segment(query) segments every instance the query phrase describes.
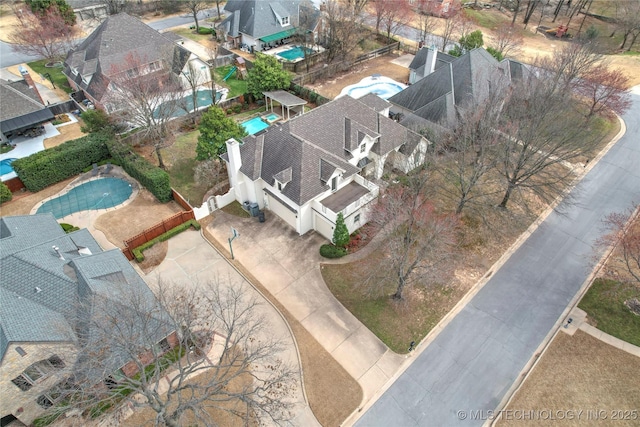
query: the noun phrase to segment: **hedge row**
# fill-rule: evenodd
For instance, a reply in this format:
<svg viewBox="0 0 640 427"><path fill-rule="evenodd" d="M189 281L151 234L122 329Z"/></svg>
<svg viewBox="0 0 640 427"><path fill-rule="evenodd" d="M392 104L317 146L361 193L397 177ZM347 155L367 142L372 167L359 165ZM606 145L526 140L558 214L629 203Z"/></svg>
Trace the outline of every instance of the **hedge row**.
<svg viewBox="0 0 640 427"><path fill-rule="evenodd" d="M329 102L330 100L315 92L314 91L291 82L290 88L296 95L306 100L319 106Z"/></svg>
<svg viewBox="0 0 640 427"><path fill-rule="evenodd" d="M85 168L104 159L109 157L109 150L107 146L108 136L99 133L88 135L78 139L66 142L56 147L35 153L27 157L15 160L12 164L13 169L29 191L36 192L75 175L82 173Z"/></svg>
<svg viewBox="0 0 640 427"><path fill-rule="evenodd" d="M172 198L172 192L168 173L167 172L149 163L141 156L136 153L127 145L115 140L110 140L107 145L112 157L119 163L126 172L148 190L162 203L169 202Z"/></svg>
<svg viewBox="0 0 640 427"><path fill-rule="evenodd" d="M192 226L197 230L201 228L200 224L196 220L192 219L180 225L175 227L155 238L133 249L132 252L137 262L141 262L145 260L144 259L143 251L150 248L157 243L168 240L172 237L184 231Z"/></svg>
<svg viewBox="0 0 640 427"><path fill-rule="evenodd" d="M347 255L347 249L328 244L325 244L320 247L320 255L326 258L339 258Z"/></svg>
<svg viewBox="0 0 640 427"><path fill-rule="evenodd" d="M7 202L11 200L12 200L12 194L8 187L3 183L0 182L0 204Z"/></svg>

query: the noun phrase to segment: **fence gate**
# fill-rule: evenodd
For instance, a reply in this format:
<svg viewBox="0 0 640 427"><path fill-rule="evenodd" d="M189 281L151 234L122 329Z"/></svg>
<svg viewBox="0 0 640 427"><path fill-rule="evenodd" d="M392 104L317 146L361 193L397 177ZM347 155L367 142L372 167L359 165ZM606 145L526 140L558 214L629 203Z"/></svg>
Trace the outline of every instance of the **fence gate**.
<svg viewBox="0 0 640 427"><path fill-rule="evenodd" d="M211 213L218 209L218 208L215 196L211 196L207 199L207 203L210 214Z"/></svg>

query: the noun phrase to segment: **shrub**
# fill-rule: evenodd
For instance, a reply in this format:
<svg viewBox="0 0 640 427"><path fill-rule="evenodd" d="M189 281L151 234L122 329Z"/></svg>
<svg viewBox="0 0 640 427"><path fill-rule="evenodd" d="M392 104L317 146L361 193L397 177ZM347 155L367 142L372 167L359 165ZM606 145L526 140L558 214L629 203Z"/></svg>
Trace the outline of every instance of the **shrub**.
<svg viewBox="0 0 640 427"><path fill-rule="evenodd" d="M503 60L503 56L502 53L491 47L487 47L486 50L487 52L493 56L496 60L501 61Z"/></svg>
<svg viewBox="0 0 640 427"><path fill-rule="evenodd" d="M142 157L130 149L130 147L118 141L112 140L108 143L109 150L115 162L118 162L129 175L135 179L148 190L162 203L166 203L172 199L172 191L169 178L167 172L149 163Z"/></svg>
<svg viewBox="0 0 640 427"><path fill-rule="evenodd" d="M109 151L107 147L108 135L97 133L64 143L56 147L33 154L27 157L15 160L12 164L13 169L29 191L35 192L75 175L82 173L83 169L109 157Z"/></svg>
<svg viewBox="0 0 640 427"><path fill-rule="evenodd" d="M240 104L235 104L232 108L233 112L236 114L240 113L242 110L242 105Z"/></svg>
<svg viewBox="0 0 640 427"><path fill-rule="evenodd" d="M79 230L79 227L66 223L60 223L60 225L67 234L75 231Z"/></svg>
<svg viewBox="0 0 640 427"><path fill-rule="evenodd" d="M320 247L320 255L326 258L340 258L348 254L345 248L335 246L333 245L325 244Z"/></svg>
<svg viewBox="0 0 640 427"><path fill-rule="evenodd" d="M342 213L339 213L337 217L333 235L333 243L335 246L343 248L349 243L350 237L348 229L344 221L344 217Z"/></svg>
<svg viewBox="0 0 640 427"><path fill-rule="evenodd" d="M227 108L225 111L227 115L232 115L233 113L233 109L231 108Z"/></svg>
<svg viewBox="0 0 640 427"><path fill-rule="evenodd" d="M3 183L0 183L0 204L7 202L12 200L12 194L8 187Z"/></svg>
<svg viewBox="0 0 640 427"><path fill-rule="evenodd" d="M193 226L195 230L200 230L201 226L197 221L192 219L180 225L175 227L170 230L151 240L133 249L132 252L137 262L141 262L145 260L144 259L143 251L147 249L160 242L165 241L178 234Z"/></svg>
<svg viewBox="0 0 640 427"><path fill-rule="evenodd" d="M198 28L198 34L205 35L211 34L215 34L215 32L212 28L199 26L201 27Z"/></svg>

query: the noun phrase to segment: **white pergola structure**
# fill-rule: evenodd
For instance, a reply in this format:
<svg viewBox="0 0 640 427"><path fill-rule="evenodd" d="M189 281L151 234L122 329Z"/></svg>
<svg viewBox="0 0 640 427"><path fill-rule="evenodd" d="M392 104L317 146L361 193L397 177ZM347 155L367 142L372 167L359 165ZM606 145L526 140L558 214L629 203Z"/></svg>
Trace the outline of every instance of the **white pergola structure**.
<svg viewBox="0 0 640 427"><path fill-rule="evenodd" d="M274 101L280 104L282 109L282 116L284 120L288 120L292 117L291 113L293 112L293 117L299 114L304 114L304 106L308 102L288 92L282 90L275 91L263 92L265 99L265 105L267 106L267 110L274 112Z"/></svg>

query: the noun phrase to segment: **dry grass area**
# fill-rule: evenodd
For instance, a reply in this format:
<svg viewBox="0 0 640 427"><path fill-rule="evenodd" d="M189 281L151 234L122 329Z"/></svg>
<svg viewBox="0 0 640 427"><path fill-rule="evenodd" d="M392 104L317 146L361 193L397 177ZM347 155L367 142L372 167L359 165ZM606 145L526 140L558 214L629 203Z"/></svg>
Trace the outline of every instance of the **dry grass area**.
<svg viewBox="0 0 640 427"><path fill-rule="evenodd" d="M45 149L52 148L62 144L62 143L80 138L87 135L80 130L82 125L78 121L78 123L69 124L64 126L61 126L57 128L60 134L50 138L46 138L44 141L44 145Z"/></svg>
<svg viewBox="0 0 640 427"><path fill-rule="evenodd" d="M244 266L235 260L230 260L227 255L227 249L223 247L208 233L206 225L213 220L212 215L200 221L205 236L239 271L271 301L285 317L293 332L299 349L304 376L304 384L310 407L318 420L325 427L339 426L358 406L362 399L362 390L358 383L347 372L286 309Z"/></svg>
<svg viewBox="0 0 640 427"><path fill-rule="evenodd" d="M329 80L316 82L312 84L305 85L326 98L333 99L340 94L341 90L346 86L360 82L363 78L368 77L374 74L379 74L393 79L401 83L407 83L410 71L406 68L390 62L397 58L399 54L392 54L373 59L357 65L348 72Z"/></svg>
<svg viewBox="0 0 640 427"><path fill-rule="evenodd" d="M640 358L613 347L579 330L572 336L561 332L557 335L514 397L505 409L505 417L510 414L513 419L519 411L574 411L576 418L551 421L511 420L500 420L495 424L500 427L541 425L580 426L588 425L607 426L638 426L640 422L640 393L638 393L638 374L640 370ZM593 413L600 409L607 419L593 420ZM583 412L581 418L576 416L581 409ZM637 412L635 417L629 412L634 410Z"/></svg>
<svg viewBox="0 0 640 427"><path fill-rule="evenodd" d="M159 222L183 210L178 204L173 201L164 204L159 202L150 192L142 187L137 197L130 203L123 207L101 215L94 223L95 228L103 232L109 241L120 248L124 247L124 240L130 238Z"/></svg>

